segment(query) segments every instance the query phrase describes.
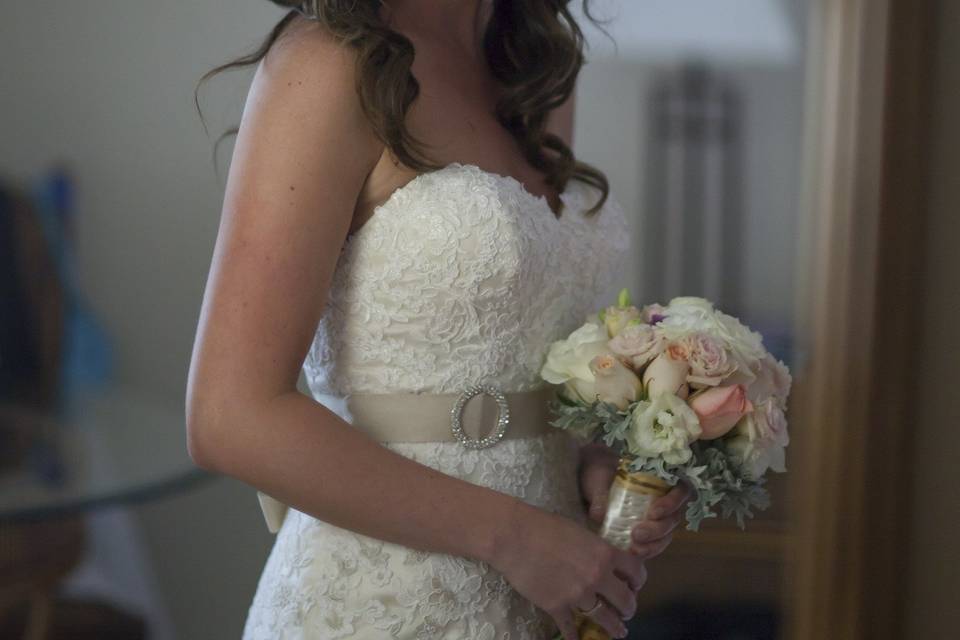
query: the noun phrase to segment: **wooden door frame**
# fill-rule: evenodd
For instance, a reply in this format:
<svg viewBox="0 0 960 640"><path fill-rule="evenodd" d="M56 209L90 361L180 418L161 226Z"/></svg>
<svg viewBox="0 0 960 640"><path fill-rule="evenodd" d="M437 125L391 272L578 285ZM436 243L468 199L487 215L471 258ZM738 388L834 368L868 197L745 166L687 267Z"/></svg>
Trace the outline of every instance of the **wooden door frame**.
<svg viewBox="0 0 960 640"><path fill-rule="evenodd" d="M915 387L915 345L906 340L917 320L911 314L922 306L918 298L925 212L928 94L932 66L933 0L814 0L810 15L804 193L803 209L809 232L801 243L798 327L809 340L802 403L790 408L803 432L792 466L793 538L787 565L785 638L898 640L903 637L904 552L908 518L909 472L908 406Z"/></svg>

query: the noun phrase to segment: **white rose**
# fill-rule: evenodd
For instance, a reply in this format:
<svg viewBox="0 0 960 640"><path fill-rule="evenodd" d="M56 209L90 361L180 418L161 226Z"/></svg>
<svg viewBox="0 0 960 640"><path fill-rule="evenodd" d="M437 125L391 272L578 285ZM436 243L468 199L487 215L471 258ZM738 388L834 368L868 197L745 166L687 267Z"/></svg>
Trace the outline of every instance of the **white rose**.
<svg viewBox="0 0 960 640"><path fill-rule="evenodd" d="M554 341L550 346L545 362L540 372L542 378L552 384L564 384L570 398L592 404L596 397L594 386L595 377L589 366L590 361L596 356L611 353L607 346L608 338L606 328L591 322L587 322L571 333L565 340Z"/></svg>
<svg viewBox="0 0 960 640"><path fill-rule="evenodd" d="M767 353L763 358L755 363L752 369L756 378L747 388L748 397L754 402L774 396L779 402L781 407L785 406L792 384L792 377L786 365Z"/></svg>
<svg viewBox="0 0 960 640"><path fill-rule="evenodd" d="M768 398L759 404L738 423L732 432L733 436L727 442L728 451L740 462L746 475L751 478L758 479L769 469L778 472L785 472L785 448L789 443L789 437L785 415L774 398Z"/></svg>
<svg viewBox="0 0 960 640"><path fill-rule="evenodd" d="M636 405L631 415L631 423L626 435L627 448L632 454L647 458L662 457L668 464L682 464L688 461L692 454L689 445L701 436L701 428L696 414L684 401L672 394L662 394L649 401L642 401Z"/></svg>
<svg viewBox="0 0 960 640"><path fill-rule="evenodd" d="M594 324L598 326L603 326L604 324L600 317L598 312L593 312L586 315L584 321L586 323L590 323Z"/></svg>
<svg viewBox="0 0 960 640"><path fill-rule="evenodd" d="M692 333L704 333L719 341L729 353L737 370L737 379L728 382L749 385L755 377L751 370L751 366L761 359L767 352L763 346L760 334L751 330L734 317L717 310L711 310L699 305L691 304L668 308L668 315L658 324L658 328L668 340L679 341Z"/></svg>
<svg viewBox="0 0 960 640"><path fill-rule="evenodd" d="M704 310L702 311L710 312L714 310L714 306L712 302L702 297L688 296L681 296L671 299L668 305L668 309L690 308Z"/></svg>
<svg viewBox="0 0 960 640"><path fill-rule="evenodd" d="M608 346L612 352L628 360L632 366L634 370L638 371L662 352L666 345L666 341L655 328L645 324L635 323L627 326L608 342Z"/></svg>

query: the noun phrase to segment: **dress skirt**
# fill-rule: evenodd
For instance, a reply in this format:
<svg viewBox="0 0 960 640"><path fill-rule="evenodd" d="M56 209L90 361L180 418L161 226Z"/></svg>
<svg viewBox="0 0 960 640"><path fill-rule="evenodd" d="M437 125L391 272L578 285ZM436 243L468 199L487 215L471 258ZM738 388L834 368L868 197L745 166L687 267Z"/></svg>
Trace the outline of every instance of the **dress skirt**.
<svg viewBox="0 0 960 640"><path fill-rule="evenodd" d="M344 638L359 640L547 640L556 632L551 617L514 591L501 574L485 563L448 554L423 552L339 528L291 508L288 512L261 575L244 627L243 640L330 640ZM383 443L398 453L447 474L523 499L527 503L585 522L577 479L577 444L567 433L557 430L537 437L506 439L486 449L467 449L457 442Z"/></svg>

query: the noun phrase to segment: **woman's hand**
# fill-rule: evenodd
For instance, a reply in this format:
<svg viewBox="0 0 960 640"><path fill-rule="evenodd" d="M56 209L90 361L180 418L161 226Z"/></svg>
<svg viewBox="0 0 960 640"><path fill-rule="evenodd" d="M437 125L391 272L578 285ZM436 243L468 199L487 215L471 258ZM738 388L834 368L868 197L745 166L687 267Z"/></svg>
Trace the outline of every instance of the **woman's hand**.
<svg viewBox="0 0 960 640"><path fill-rule="evenodd" d="M683 508L693 496L693 490L688 484L681 482L670 490L666 495L655 499L652 503L645 519L634 526L632 530L632 540L631 551L647 559L657 556L666 550L672 540L672 532L681 523L683 516Z"/></svg>
<svg viewBox="0 0 960 640"><path fill-rule="evenodd" d="M590 610L597 602L602 604L590 617L599 624L614 638L626 637L625 621L636 613L636 594L646 581L647 574L643 556L616 548L576 521L518 501L509 516L505 518L495 544L490 562L518 592L552 617L565 640L578 640L574 617L574 609Z"/></svg>
<svg viewBox="0 0 960 640"><path fill-rule="evenodd" d="M653 501L646 519L634 526L633 531L631 551L647 559L657 556L668 547L672 539L672 532L681 521L683 516L683 508L694 493L688 484L682 483L674 487L665 495ZM589 519L601 524L606 511L610 486L616 472L619 457L613 450L601 443L590 443L581 449L580 482L581 493L586 501L586 507Z"/></svg>

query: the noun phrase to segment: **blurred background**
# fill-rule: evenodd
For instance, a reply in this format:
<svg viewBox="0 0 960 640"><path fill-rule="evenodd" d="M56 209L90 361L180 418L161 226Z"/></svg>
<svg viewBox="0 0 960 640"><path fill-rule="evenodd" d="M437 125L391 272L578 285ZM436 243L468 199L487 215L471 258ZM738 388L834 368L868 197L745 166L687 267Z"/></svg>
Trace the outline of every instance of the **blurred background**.
<svg viewBox="0 0 960 640"><path fill-rule="evenodd" d="M237 638L271 543L253 488L195 469L185 451L183 404L190 353L219 219L230 143L221 146L214 162L214 139L238 121L251 74L247 70L217 77L199 93L210 132L202 126L193 102L194 86L204 71L255 48L283 12L265 0L168 0L162 3L58 2L5 3L0 20L0 638ZM917 168L916 208L900 208L863 232L891 239L862 261L880 275L885 255L913 255L897 291L910 291L879 318L904 318L895 340L910 344L909 373L893 370L890 380L908 379L911 408L889 428L906 444L878 468L866 463L858 481L869 487L831 486L843 513L882 510L885 497L870 493L871 479L897 477L896 527L856 532L864 547L829 546L831 555L896 568L882 585L895 585L896 638L949 638L960 628L960 542L957 455L958 400L947 393L948 367L960 354L956 328L960 322L959 189L960 3L927 1L907 54L895 35L897 2L881 2L883 17L859 22L868 3L820 0L608 0L595 3L617 45L582 21L591 46L578 82L574 149L578 156L604 170L629 216L636 253L627 284L641 301L665 300L679 294L707 296L764 334L767 347L794 370L798 399L823 397L816 361L825 281L849 277L846 244L824 244L831 209L822 203L818 140L844 139L821 86L856 89L822 71L844 66L824 56L835 50L857 63L845 72L857 79L862 59L822 33L835 11L864 29L849 40L879 47L889 58L872 73L908 94L924 91L914 110L877 109L878 119L897 117L900 131L922 131L924 143L911 158L857 155L873 139L865 134L831 176L858 176L862 168L906 162ZM799 537L818 526L804 483L787 474L771 484L775 505L741 533L720 523L695 536L679 535L668 553L653 561L632 637L754 639L806 636L794 618L805 593L864 570L833 560L834 574L816 579L797 578L797 559L819 557L816 540ZM868 637L870 603L858 580L845 593L861 593L858 602L834 599L854 622L828 637ZM905 86L892 59L915 52L921 83ZM798 454L788 455L788 467L803 462L800 452L809 415L790 416ZM897 530L889 555L871 555L869 540ZM877 330L868 348L879 351L890 336ZM879 104L903 104L880 88ZM805 460L819 460L815 440Z"/></svg>

